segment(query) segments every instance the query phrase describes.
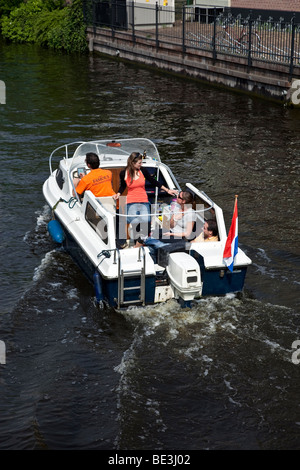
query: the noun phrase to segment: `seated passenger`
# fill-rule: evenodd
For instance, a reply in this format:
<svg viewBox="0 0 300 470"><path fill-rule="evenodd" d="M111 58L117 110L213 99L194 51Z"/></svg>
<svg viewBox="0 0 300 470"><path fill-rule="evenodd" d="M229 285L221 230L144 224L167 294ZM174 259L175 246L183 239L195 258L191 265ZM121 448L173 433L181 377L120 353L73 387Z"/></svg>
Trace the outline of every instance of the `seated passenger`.
<svg viewBox="0 0 300 470"><path fill-rule="evenodd" d="M156 251L157 249L170 244L176 243L176 250L180 247L184 250L186 244L193 236L193 228L196 216L193 208L194 202L193 196L189 191L180 192L177 198L177 202L179 206L179 211L174 213L171 217L170 222L171 231L165 231L160 229L159 238L149 237L144 238L140 237L137 241L135 247L144 246L149 247L150 253L156 263Z"/></svg>
<svg viewBox="0 0 300 470"><path fill-rule="evenodd" d="M194 207L194 199L192 194L188 191L178 193L180 194L177 197L177 203L179 206L179 210L174 213L171 217L170 222L170 231L163 231L162 238L169 237L175 241L181 239L189 240L193 238L193 229L196 218Z"/></svg>
<svg viewBox="0 0 300 470"><path fill-rule="evenodd" d="M215 220L209 220L204 223L203 230L203 232L197 237L193 240L192 239L192 243L201 242L214 242L219 240L218 233L217 224Z"/></svg>
<svg viewBox="0 0 300 470"><path fill-rule="evenodd" d="M114 196L115 193L112 187L112 172L109 170L99 168L100 162L98 155L92 152L86 153L86 164L91 170L88 174L84 175L83 174L79 175L80 179L75 187L78 195L81 196L83 195L84 191L89 190L97 197L101 197Z"/></svg>

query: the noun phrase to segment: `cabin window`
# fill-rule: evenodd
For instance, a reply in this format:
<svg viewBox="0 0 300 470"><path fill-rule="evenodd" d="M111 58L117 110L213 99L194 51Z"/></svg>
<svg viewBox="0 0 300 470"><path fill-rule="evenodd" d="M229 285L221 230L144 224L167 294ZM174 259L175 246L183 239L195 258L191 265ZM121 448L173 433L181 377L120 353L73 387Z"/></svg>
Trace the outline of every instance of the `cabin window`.
<svg viewBox="0 0 300 470"><path fill-rule="evenodd" d="M88 223L95 231L106 245L108 242L107 224L106 219L99 215L90 203L88 202L86 206L85 218Z"/></svg>
<svg viewBox="0 0 300 470"><path fill-rule="evenodd" d="M63 176L63 172L62 172L61 168L59 168L56 173L56 181L60 189L64 188L63 187L64 181L65 181Z"/></svg>

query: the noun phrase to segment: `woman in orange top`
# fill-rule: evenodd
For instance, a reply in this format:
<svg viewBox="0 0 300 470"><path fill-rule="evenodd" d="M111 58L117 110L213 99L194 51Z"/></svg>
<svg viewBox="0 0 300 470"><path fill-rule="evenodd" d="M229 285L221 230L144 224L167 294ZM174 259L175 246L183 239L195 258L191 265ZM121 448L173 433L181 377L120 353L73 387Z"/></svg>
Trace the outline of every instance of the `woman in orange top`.
<svg viewBox="0 0 300 470"><path fill-rule="evenodd" d="M164 186L152 177L147 169L142 167L142 155L137 152L133 152L128 158L126 169L120 172L120 186L115 198L116 199L128 188L126 203L127 209L127 224L131 223L134 230L134 239L138 238L141 234L141 232L145 235L149 235L151 226L150 211L150 205L145 188L145 180L149 181L151 185L159 188L171 195L177 195L177 191L169 189ZM140 232L136 233L137 226L141 223ZM145 217L136 217L136 215L142 215Z"/></svg>
<svg viewBox="0 0 300 470"><path fill-rule="evenodd" d="M76 192L81 196L85 190L89 190L97 197L115 196L115 193L112 187L112 175L111 171L99 168L100 162L98 155L92 152L86 153L86 164L91 170L87 175L82 176L79 182L76 187Z"/></svg>

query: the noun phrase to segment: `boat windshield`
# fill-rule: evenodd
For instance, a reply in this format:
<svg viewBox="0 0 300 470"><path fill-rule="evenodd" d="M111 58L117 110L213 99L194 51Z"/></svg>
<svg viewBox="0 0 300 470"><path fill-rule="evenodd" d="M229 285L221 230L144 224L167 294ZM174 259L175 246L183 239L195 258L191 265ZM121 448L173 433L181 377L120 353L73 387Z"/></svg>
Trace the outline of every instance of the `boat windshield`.
<svg viewBox="0 0 300 470"><path fill-rule="evenodd" d="M122 139L113 141L111 140L101 140L82 143L76 150L73 156L72 167L83 161L82 160L88 152L93 152L97 154L101 161L110 160L127 162L128 156L133 152L138 152L149 158L160 161L159 153L154 143L147 139L137 138L135 139Z"/></svg>

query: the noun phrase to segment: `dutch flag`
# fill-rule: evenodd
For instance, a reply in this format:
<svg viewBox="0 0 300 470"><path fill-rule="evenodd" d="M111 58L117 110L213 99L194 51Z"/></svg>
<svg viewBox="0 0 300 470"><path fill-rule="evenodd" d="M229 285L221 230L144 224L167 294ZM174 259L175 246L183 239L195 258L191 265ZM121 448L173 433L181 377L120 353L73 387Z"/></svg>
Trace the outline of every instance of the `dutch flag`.
<svg viewBox="0 0 300 470"><path fill-rule="evenodd" d="M235 196L235 203L232 221L228 235L225 247L223 254L223 258L226 265L232 273L233 269L234 259L238 251L238 221L237 196Z"/></svg>

